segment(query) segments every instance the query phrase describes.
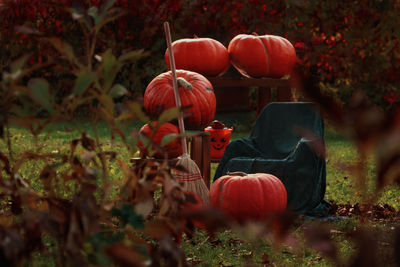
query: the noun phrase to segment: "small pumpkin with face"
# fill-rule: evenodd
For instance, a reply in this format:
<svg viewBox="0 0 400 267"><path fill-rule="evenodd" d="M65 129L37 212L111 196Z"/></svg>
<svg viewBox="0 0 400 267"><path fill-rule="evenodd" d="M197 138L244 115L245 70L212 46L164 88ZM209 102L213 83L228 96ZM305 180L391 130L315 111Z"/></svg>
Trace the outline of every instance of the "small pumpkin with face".
<svg viewBox="0 0 400 267"><path fill-rule="evenodd" d="M205 127L205 132L209 132L210 134L211 157L212 158L218 159L222 157L226 148L227 145L229 144L230 138L231 133L233 129L232 128L228 128L221 122L217 120L214 120L211 125L206 128Z"/></svg>

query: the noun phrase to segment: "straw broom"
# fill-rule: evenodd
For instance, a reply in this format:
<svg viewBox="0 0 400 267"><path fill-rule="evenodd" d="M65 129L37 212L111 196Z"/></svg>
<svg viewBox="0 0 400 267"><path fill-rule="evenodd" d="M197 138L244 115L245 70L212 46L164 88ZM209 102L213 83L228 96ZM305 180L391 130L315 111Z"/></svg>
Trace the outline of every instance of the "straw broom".
<svg viewBox="0 0 400 267"><path fill-rule="evenodd" d="M176 165L181 167L187 171L174 170L173 175L181 184L183 189L194 193L198 195L202 200L204 205L208 205L209 202L208 197L208 193L209 191L201 175L201 173L197 165L190 157L187 146L186 138L182 136L182 147L183 155L178 158ZM181 104L178 85L177 79L175 62L172 47L170 30L168 22L164 22L164 29L166 37L167 44L171 69L174 93L176 106L180 108ZM178 118L178 124L180 133L184 133L185 131L183 116L182 111Z"/></svg>

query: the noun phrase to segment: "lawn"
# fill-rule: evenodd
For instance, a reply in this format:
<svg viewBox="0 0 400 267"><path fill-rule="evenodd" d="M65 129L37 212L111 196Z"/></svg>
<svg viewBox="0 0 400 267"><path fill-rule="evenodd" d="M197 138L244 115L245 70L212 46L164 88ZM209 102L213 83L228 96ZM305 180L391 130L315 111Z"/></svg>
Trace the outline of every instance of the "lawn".
<svg viewBox="0 0 400 267"><path fill-rule="evenodd" d="M212 237L207 236L204 231L197 230L192 239L184 238L183 246L188 262L193 265L208 266L240 266L246 263L250 263L258 265L271 264L278 266L333 266L332 262L305 244L304 237L304 231L312 221L306 219L302 219L291 228L291 237L296 240L295 245L288 245L276 246L269 237L259 238L256 225L248 225L244 227L245 231L241 228L223 231ZM362 204L370 197L370 193L373 187L373 180L375 168L373 157L368 160L368 191L364 192L355 183L354 176L346 166L357 162L357 154L352 142L327 125L326 129L327 163L327 177L326 200L339 204ZM48 128L34 139L27 130L16 127L10 128L10 134L12 138L14 157L23 151L39 151L43 153L67 153L70 149L71 140L80 136L80 132L67 130L71 125L57 124ZM344 261L353 254L357 246L348 236L348 232L358 230L367 225L382 237L380 250L384 253L391 253L392 235L395 228L393 222L383 221L362 221L354 215L342 220L323 222L321 227L330 226L330 234L337 243L340 260ZM112 149L121 153L117 156L127 162L134 155L125 148L118 138L111 140L108 128L105 123L100 123L96 129L104 150ZM231 138L234 139L248 136L252 120L247 118L238 119L238 116L221 116L217 117L235 128ZM30 161L22 165L21 172L23 177L29 177L29 181L36 190L42 191L42 184L38 177L44 162L36 161ZM379 194L376 203L385 203L398 210L400 201L400 190L396 187L389 187ZM114 180L122 180L122 174L116 164L112 163L110 167L110 177ZM93 136L92 124L85 122L81 122L78 128ZM133 128L138 129L141 123L123 126L123 131L127 133ZM39 256L33 265L50 264L47 260ZM7 152L7 147L4 142L0 142L0 151ZM61 187L59 192L68 195L71 191ZM217 164L212 164L211 177L215 171ZM118 189L113 187L113 194L117 194ZM80 150L78 146L77 152L81 154Z"/></svg>
<svg viewBox="0 0 400 267"><path fill-rule="evenodd" d="M303 220L292 228L292 233L298 241L294 247L286 246L274 248L273 241L267 238L260 238L244 236L232 231L221 232L215 239L211 240L206 238L202 232L198 232L196 240L185 243L185 248L188 258L194 262L212 266L241 266L250 261L259 265L268 263L277 266L335 266L333 262L323 257L304 243L304 230L311 221ZM358 155L355 147L351 140L342 135L331 126L326 125L325 137L327 152L326 160L327 164L327 183L325 200L338 204L343 207L351 207L355 205L366 203L375 199L374 204L386 204L398 210L400 206L400 189L395 186L388 187L375 197L373 193L374 186L375 164L372 154L368 160L367 173L367 190L360 186L349 166L358 162ZM371 229L382 238L378 242L378 253L387 259L381 262L382 266L392 266L393 262L391 257L394 232L396 223L384 221L367 221L350 215L340 220L323 222L324 226L330 228L331 236L337 246L340 263L352 261L352 257L359 245L353 240L349 238L348 233L367 229ZM248 136L249 132L237 132L232 135L233 139ZM218 164L212 164L212 177ZM247 125L241 125L242 129L246 129ZM344 214L348 215L348 208ZM251 242L246 242L242 240L251 240Z"/></svg>

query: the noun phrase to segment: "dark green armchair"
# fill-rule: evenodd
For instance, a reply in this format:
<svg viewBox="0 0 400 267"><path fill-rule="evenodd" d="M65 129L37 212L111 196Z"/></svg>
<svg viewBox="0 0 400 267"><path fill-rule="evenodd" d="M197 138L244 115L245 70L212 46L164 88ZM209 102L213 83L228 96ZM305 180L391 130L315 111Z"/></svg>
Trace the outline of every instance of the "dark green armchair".
<svg viewBox="0 0 400 267"><path fill-rule="evenodd" d="M286 187L288 198L287 209L297 213L313 216L325 216L330 205L324 199L326 184L326 164L323 154L324 146L324 123L314 103L298 102L287 103L277 102L268 105L263 109L256 121L250 137L234 140L228 145L215 173L214 181L228 172L239 171L250 173L269 173L278 177ZM318 152L314 147L320 147ZM301 133L310 133L305 136Z"/></svg>

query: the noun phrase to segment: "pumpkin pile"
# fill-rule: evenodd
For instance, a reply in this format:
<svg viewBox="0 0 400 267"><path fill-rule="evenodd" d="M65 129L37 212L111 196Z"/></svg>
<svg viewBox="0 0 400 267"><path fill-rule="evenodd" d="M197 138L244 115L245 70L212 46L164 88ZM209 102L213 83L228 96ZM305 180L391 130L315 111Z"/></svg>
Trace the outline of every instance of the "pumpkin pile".
<svg viewBox="0 0 400 267"><path fill-rule="evenodd" d="M200 130L208 126L214 117L216 109L216 99L212 85L205 76L219 76L225 74L231 63L243 76L255 78L280 78L290 75L296 61L296 53L292 44L283 37L271 35L255 35L239 34L231 40L227 48L219 42L210 38L181 39L172 43L176 67L181 105L184 109L184 123L188 129ZM276 177L270 174L260 173L251 174L237 173L232 173L221 177L212 184L209 194L210 206L219 209L232 218L239 222L244 222L248 220L261 220L270 215L284 211L287 203L287 192L282 182ZM173 88L172 72L168 71L157 76L150 82L145 91L144 98L144 108L150 116L157 117L165 110L176 106ZM140 131L145 134L156 144L160 145L163 137L169 133L179 133L178 127L170 123L166 123L158 127L145 125ZM179 140L175 140L164 147L170 157L177 157L183 152ZM215 122L209 130L229 134L231 129L227 129L224 125ZM219 146L214 149L214 158L220 158L224 152ZM164 56L166 64L170 68L168 50ZM143 144L139 144L140 149L144 150ZM156 158L162 155L155 153ZM221 135L217 138L223 138L227 138Z"/></svg>
<svg viewBox="0 0 400 267"><path fill-rule="evenodd" d="M264 77L273 78L281 78L290 74L296 61L296 53L292 44L285 38L273 35L239 34L229 42L228 48L218 41L211 38L185 38L174 41L172 45L177 71L181 101L183 107L189 107L184 114L186 128L193 130L199 130L204 128L213 120L216 109L216 100L213 87L205 76L222 76L229 68L230 64L246 77L260 78ZM171 72L165 72L154 78L146 88L144 96L144 108L151 117L157 117L165 110L176 106L173 91L172 76ZM166 64L170 69L169 54L166 50L164 57Z"/></svg>
<svg viewBox="0 0 400 267"><path fill-rule="evenodd" d="M205 76L222 76L229 68L230 64L244 76L248 77L257 78L267 77L268 78L281 78L287 75L290 75L297 59L295 49L288 39L280 36L270 35L260 35L254 34L240 34L234 37L229 43L228 48L216 40L209 38L186 38L178 40L172 43L177 68L191 71L199 73ZM170 69L169 56L166 50L164 58L166 63Z"/></svg>

